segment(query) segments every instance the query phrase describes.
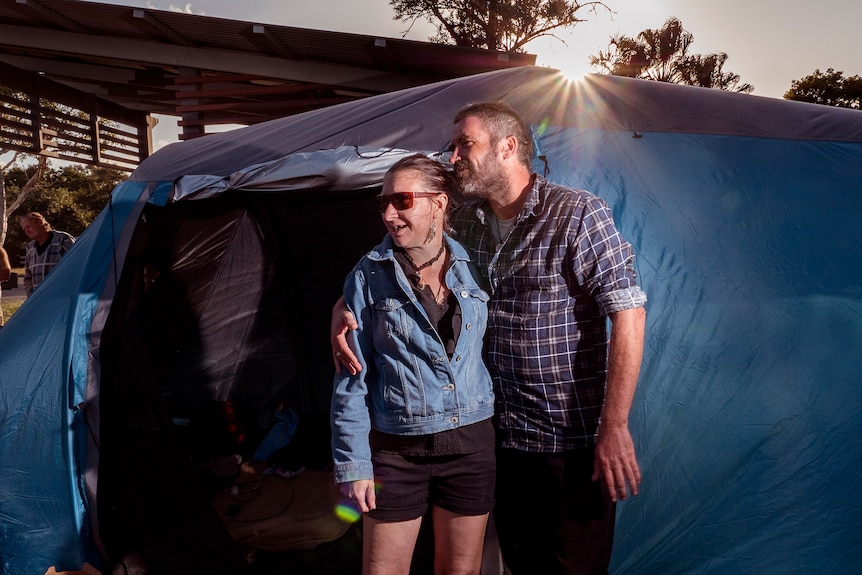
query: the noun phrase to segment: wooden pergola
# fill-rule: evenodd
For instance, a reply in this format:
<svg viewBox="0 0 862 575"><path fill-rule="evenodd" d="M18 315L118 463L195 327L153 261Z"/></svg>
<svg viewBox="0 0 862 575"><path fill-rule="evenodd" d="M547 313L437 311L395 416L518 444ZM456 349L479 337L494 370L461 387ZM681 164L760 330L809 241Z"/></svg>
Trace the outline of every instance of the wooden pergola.
<svg viewBox="0 0 862 575"><path fill-rule="evenodd" d="M279 26L73 0L0 0L0 148L44 154L72 161L131 169L152 152L153 114L176 116L181 129L180 140L206 135L207 126L230 124L249 125L343 102L438 81L515 66L535 65L535 55L513 54L398 39Z"/></svg>

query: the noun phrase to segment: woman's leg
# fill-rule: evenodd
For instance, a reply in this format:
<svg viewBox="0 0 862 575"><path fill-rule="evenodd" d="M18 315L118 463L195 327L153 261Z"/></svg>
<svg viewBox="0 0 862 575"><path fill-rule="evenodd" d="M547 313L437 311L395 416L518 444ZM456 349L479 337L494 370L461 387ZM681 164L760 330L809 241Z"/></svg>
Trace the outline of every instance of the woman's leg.
<svg viewBox="0 0 862 575"><path fill-rule="evenodd" d="M460 515L435 506L432 510L435 542L435 575L479 575L481 566L483 543L488 517L488 513L480 515Z"/></svg>
<svg viewBox="0 0 862 575"><path fill-rule="evenodd" d="M421 523L422 517L406 521L381 521L364 514L363 519L363 575L403 575L409 573L414 547Z"/></svg>

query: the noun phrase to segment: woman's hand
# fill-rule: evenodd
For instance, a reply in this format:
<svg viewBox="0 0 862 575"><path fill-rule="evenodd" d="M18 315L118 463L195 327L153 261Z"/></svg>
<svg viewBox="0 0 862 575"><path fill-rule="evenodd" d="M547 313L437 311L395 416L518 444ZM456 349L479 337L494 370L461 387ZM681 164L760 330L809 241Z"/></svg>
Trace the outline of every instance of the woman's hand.
<svg viewBox="0 0 862 575"><path fill-rule="evenodd" d="M376 508L376 494L373 480L359 480L357 481L340 483L339 486L341 493L356 503L362 513L366 513Z"/></svg>

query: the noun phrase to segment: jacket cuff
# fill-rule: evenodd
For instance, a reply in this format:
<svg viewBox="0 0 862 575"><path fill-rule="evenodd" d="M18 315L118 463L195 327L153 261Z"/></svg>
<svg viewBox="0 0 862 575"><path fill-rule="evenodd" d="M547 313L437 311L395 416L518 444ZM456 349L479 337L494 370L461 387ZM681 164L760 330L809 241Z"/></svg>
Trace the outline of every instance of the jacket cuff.
<svg viewBox="0 0 862 575"><path fill-rule="evenodd" d="M342 483L363 480L373 480L373 467L371 461L364 461L362 462L351 462L336 464L334 468L334 475L335 483Z"/></svg>

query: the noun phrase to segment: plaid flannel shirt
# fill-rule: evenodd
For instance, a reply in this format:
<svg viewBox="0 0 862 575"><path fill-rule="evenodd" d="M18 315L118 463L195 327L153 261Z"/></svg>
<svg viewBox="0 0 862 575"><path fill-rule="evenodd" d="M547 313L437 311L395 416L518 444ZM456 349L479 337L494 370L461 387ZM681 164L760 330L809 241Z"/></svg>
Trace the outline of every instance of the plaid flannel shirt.
<svg viewBox="0 0 862 575"><path fill-rule="evenodd" d="M75 241L71 235L63 231L51 230L52 235L43 252L39 255L36 240L31 241L26 245L24 285L26 292L29 296L58 263Z"/></svg>
<svg viewBox="0 0 862 575"><path fill-rule="evenodd" d="M647 298L636 282L633 247L618 233L606 202L589 192L561 187L535 174L533 187L521 213L499 250L492 239L487 204L482 200L468 202L453 211L451 222L455 237L470 249L492 293L485 352L497 396L496 416L503 447L536 452L559 452L593 445L604 399L607 370L607 314L644 306Z"/></svg>

